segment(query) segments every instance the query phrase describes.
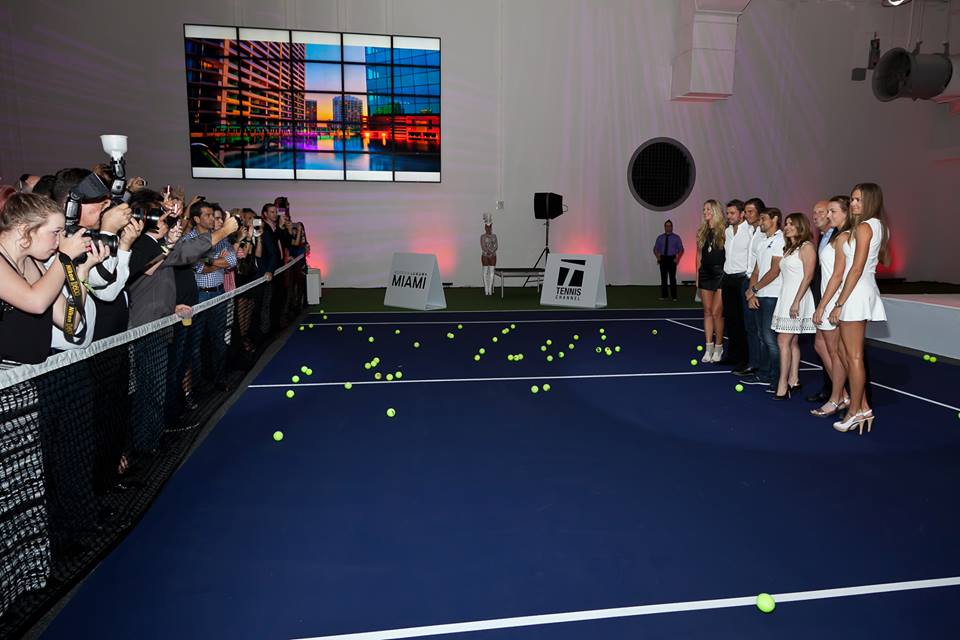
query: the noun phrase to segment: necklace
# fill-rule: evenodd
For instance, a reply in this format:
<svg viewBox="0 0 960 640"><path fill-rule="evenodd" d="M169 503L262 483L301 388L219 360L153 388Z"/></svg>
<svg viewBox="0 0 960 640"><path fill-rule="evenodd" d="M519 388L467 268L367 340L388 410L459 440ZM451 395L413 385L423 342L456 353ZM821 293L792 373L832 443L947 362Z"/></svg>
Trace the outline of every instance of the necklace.
<svg viewBox="0 0 960 640"><path fill-rule="evenodd" d="M22 269L15 259L14 260L7 248L0 242L0 249L4 255L12 265L21 277L25 277L24 269Z"/></svg>

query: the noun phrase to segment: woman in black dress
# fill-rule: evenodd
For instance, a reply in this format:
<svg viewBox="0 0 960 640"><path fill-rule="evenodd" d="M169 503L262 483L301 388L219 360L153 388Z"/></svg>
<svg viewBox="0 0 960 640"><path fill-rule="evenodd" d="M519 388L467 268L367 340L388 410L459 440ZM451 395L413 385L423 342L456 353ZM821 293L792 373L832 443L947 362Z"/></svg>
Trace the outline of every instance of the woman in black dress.
<svg viewBox="0 0 960 640"><path fill-rule="evenodd" d="M702 210L703 220L697 232L697 288L703 304L705 345L702 362L710 362L719 360L723 349L723 335L724 326L722 300L720 289L722 279L725 256L724 245L725 218L723 209L717 200L712 199L705 202Z"/></svg>

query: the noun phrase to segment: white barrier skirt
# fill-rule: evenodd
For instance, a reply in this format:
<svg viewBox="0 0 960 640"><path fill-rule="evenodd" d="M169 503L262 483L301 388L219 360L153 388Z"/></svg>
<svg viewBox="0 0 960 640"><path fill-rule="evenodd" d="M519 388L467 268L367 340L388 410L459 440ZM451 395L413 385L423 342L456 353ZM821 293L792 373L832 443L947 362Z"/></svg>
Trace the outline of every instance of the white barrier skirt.
<svg viewBox="0 0 960 640"><path fill-rule="evenodd" d="M557 254L552 252L548 258L540 301L542 305L594 308L607 307L605 274L602 255Z"/></svg>
<svg viewBox="0 0 960 640"><path fill-rule="evenodd" d="M436 254L395 253L387 285L384 303L385 306L424 310L443 309L447 307L440 277Z"/></svg>

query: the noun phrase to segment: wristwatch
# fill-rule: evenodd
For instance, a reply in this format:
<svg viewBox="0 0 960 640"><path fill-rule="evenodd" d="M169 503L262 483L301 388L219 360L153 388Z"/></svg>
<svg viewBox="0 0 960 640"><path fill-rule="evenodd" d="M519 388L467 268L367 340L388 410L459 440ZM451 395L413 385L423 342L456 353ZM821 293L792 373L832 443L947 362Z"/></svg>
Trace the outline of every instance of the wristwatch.
<svg viewBox="0 0 960 640"><path fill-rule="evenodd" d="M759 292L758 288L755 286L751 286L751 291L755 294L753 295L757 295Z"/></svg>

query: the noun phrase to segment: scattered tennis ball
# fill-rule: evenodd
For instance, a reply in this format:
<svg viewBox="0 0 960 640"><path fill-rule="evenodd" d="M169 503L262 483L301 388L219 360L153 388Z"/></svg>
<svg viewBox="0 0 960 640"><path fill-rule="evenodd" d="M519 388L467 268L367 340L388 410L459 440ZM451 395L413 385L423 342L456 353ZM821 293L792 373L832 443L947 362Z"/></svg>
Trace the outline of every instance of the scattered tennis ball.
<svg viewBox="0 0 960 640"><path fill-rule="evenodd" d="M302 365L300 369L301 373L306 373L306 372L308 368L306 365Z"/></svg>
<svg viewBox="0 0 960 640"><path fill-rule="evenodd" d="M507 328L503 328L501 332L504 336L505 335L509 333L509 329Z"/></svg>
<svg viewBox="0 0 960 640"><path fill-rule="evenodd" d="M697 345L696 349L697 349L698 352L702 352L704 349L703 345Z"/></svg>
<svg viewBox="0 0 960 640"><path fill-rule="evenodd" d="M474 356L474 360L476 361L480 361L481 357L479 354L477 354Z"/></svg>
<svg viewBox="0 0 960 640"><path fill-rule="evenodd" d="M596 350L596 353L601 353L602 351L601 347L599 346L597 346L595 350Z"/></svg>
<svg viewBox="0 0 960 640"><path fill-rule="evenodd" d="M297 375L293 375L295 376L292 376L291 381L294 383L299 383L300 379L301 378Z"/></svg>
<svg viewBox="0 0 960 640"><path fill-rule="evenodd" d="M352 385L353 386L351 382L348 382L344 384L344 389L348 390L352 389Z"/></svg>
<svg viewBox="0 0 960 640"><path fill-rule="evenodd" d="M375 338L372 336L371 335L368 339L368 342L371 343L375 342Z"/></svg>
<svg viewBox="0 0 960 640"><path fill-rule="evenodd" d="M655 329L653 329L652 332L653 335L657 335L658 333L659 332Z"/></svg>
<svg viewBox="0 0 960 640"><path fill-rule="evenodd" d="M307 377L308 376L312 376L313 371L312 370L311 368L308 368L306 372Z"/></svg>
<svg viewBox="0 0 960 640"><path fill-rule="evenodd" d="M400 330L399 329L395 329L395 335L399 335L400 334Z"/></svg>
<svg viewBox="0 0 960 640"><path fill-rule="evenodd" d="M393 408L388 408L386 411L386 415L391 418L395 417L397 411Z"/></svg>
<svg viewBox="0 0 960 640"><path fill-rule="evenodd" d="M549 392L551 389L551 385L548 383L546 383L542 385L542 387L544 392Z"/></svg>
<svg viewBox="0 0 960 640"><path fill-rule="evenodd" d="M342 324L337 326L337 331L340 332L344 331L343 330Z"/></svg>
<svg viewBox="0 0 960 640"><path fill-rule="evenodd" d="M507 360L510 361L514 361L515 358L514 355L510 354L507 355Z"/></svg>
<svg viewBox="0 0 960 640"><path fill-rule="evenodd" d="M739 383L735 385L735 389L738 393L743 391L744 390L744 386L741 384Z"/></svg>
<svg viewBox="0 0 960 640"><path fill-rule="evenodd" d="M600 334L604 334L605 333L605 329L604 328L600 328L599 331Z"/></svg>
<svg viewBox="0 0 960 640"><path fill-rule="evenodd" d="M511 322L510 327L511 330L516 329L516 326L513 322L512 324Z"/></svg>
<svg viewBox="0 0 960 640"><path fill-rule="evenodd" d="M377 372L373 375L376 380L380 380L382 377L382 376L381 372Z"/></svg>
<svg viewBox="0 0 960 640"><path fill-rule="evenodd" d="M608 351L610 350L606 351L605 350L605 355L609 357L612 356L612 351Z"/></svg>
<svg viewBox="0 0 960 640"><path fill-rule="evenodd" d="M419 341L415 341L413 344L413 347L416 348L420 348L420 346L421 346Z"/></svg>
<svg viewBox="0 0 960 640"><path fill-rule="evenodd" d="M928 354L924 354L922 357L924 361L929 361L930 359L930 355Z"/></svg>
<svg viewBox="0 0 960 640"><path fill-rule="evenodd" d="M400 372L399 370L394 373L395 378L399 380L400 379L401 379L403 375L401 371Z"/></svg>
<svg viewBox="0 0 960 640"><path fill-rule="evenodd" d="M313 323L309 323L308 326L309 329L313 329L314 328L314 324Z"/></svg>
<svg viewBox="0 0 960 640"><path fill-rule="evenodd" d="M305 329L305 328L302 324L299 328L300 331L304 331Z"/></svg>
<svg viewBox="0 0 960 640"><path fill-rule="evenodd" d="M552 362L554 358L553 357L552 355L548 355L546 358L546 359L548 362Z"/></svg>
<svg viewBox="0 0 960 640"><path fill-rule="evenodd" d="M575 348L573 343L569 343L568 345L568 349L573 350Z"/></svg>
<svg viewBox="0 0 960 640"><path fill-rule="evenodd" d="M522 360L524 359L524 355L522 354L517 354L515 357L516 360Z"/></svg>
<svg viewBox="0 0 960 640"><path fill-rule="evenodd" d="M478 353L481 355L485 355L486 351L484 350L486 349L481 347L480 349L479 347Z"/></svg>
<svg viewBox="0 0 960 640"><path fill-rule="evenodd" d="M325 312L324 309L320 309L319 313L322 314L326 313Z"/></svg>
<svg viewBox="0 0 960 640"><path fill-rule="evenodd" d="M273 433L273 439L278 442L282 440L284 436L282 432L278 430Z"/></svg>
<svg viewBox="0 0 960 640"><path fill-rule="evenodd" d="M547 349L546 345L541 345L540 350L543 352L545 352Z"/></svg>
<svg viewBox="0 0 960 640"><path fill-rule="evenodd" d="M492 339L493 344L498 342L498 337L494 336Z"/></svg>
<svg viewBox="0 0 960 640"><path fill-rule="evenodd" d="M327 315L323 315L322 318L323 320L327 320L328 318L328 316Z"/></svg>
<svg viewBox="0 0 960 640"><path fill-rule="evenodd" d="M448 339L452 339L454 338L454 334L450 332L449 331L446 335L446 336Z"/></svg>
<svg viewBox="0 0 960 640"><path fill-rule="evenodd" d="M372 363L368 362L367 362L365 363L364 364L364 368L368 370L373 366Z"/></svg>
<svg viewBox="0 0 960 640"><path fill-rule="evenodd" d="M289 399L294 397L295 396L295 392L292 390L287 390L285 396Z"/></svg>
<svg viewBox="0 0 960 640"><path fill-rule="evenodd" d="M375 356L371 361L371 363L374 365L372 366L377 366L380 362L381 361L379 357Z"/></svg>
<svg viewBox="0 0 960 640"><path fill-rule="evenodd" d="M621 349L620 345L616 345L614 348L614 351L619 353L621 350Z"/></svg>
<svg viewBox="0 0 960 640"><path fill-rule="evenodd" d="M394 377L394 375L388 373L386 376L386 380L389 381L393 381Z"/></svg>
<svg viewBox="0 0 960 640"><path fill-rule="evenodd" d="M531 393L536 394L539 392L539 389L537 385L532 385L530 388Z"/></svg>
<svg viewBox="0 0 960 640"><path fill-rule="evenodd" d="M573 337L574 341L579 341L580 338L578 334L575 334Z"/></svg>
<svg viewBox="0 0 960 640"><path fill-rule="evenodd" d="M770 613L774 611L776 604L772 596L766 593L762 593L757 596L756 605L759 610L764 613Z"/></svg>
<svg viewBox="0 0 960 640"><path fill-rule="evenodd" d="M463 326L462 324L458 324L457 327L458 330L462 330Z"/></svg>
<svg viewBox="0 0 960 640"><path fill-rule="evenodd" d="M600 336L602 341L606 341L608 337L605 334Z"/></svg>
<svg viewBox="0 0 960 640"><path fill-rule="evenodd" d="M696 359L692 359L691 358L690 363L692 366L697 366L698 362Z"/></svg>
<svg viewBox="0 0 960 640"><path fill-rule="evenodd" d="M552 341L551 339L547 339L545 344L549 346L552 345Z"/></svg>
<svg viewBox="0 0 960 640"><path fill-rule="evenodd" d="M935 356L931 356L929 362L932 363L936 363L937 361L937 357Z"/></svg>
<svg viewBox="0 0 960 640"><path fill-rule="evenodd" d="M557 355L559 358L563 358L565 357L565 353L563 351L559 351Z"/></svg>
<svg viewBox="0 0 960 640"><path fill-rule="evenodd" d="M357 331L360 332L364 331L363 330L362 324L357 326Z"/></svg>

